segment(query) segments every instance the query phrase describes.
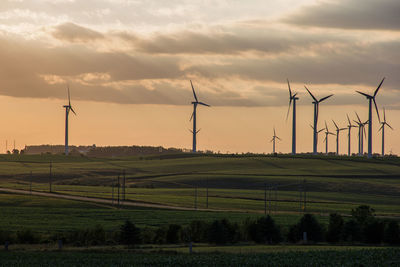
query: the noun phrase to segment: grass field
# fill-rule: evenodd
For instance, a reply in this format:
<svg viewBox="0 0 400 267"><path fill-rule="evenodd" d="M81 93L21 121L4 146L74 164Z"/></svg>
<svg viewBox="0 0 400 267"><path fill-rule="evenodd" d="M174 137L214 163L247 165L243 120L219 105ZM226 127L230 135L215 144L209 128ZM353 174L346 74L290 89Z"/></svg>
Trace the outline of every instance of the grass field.
<svg viewBox="0 0 400 267"><path fill-rule="evenodd" d="M192 254L140 253L129 251L122 252L120 251L111 252L107 251L87 252L72 251L56 252L25 251L13 252L0 252L0 265L3 266L375 266L398 266L400 262L400 249L353 249L351 250L329 250L323 251L319 250L279 252L261 253L200 253Z"/></svg>
<svg viewBox="0 0 400 267"><path fill-rule="evenodd" d="M167 223L185 223L197 218L209 220L225 217L235 220L241 220L246 217L258 216L264 212L265 205L284 226L297 220L304 208L325 220L328 213L333 212L349 214L351 209L363 204L369 205L375 209L377 215L400 219L400 160L396 158L370 159L351 157L322 157L301 156L293 158L287 156L273 157L269 156L207 155L179 154L174 155L102 159L77 156L47 155L0 155L0 187L39 191L49 191L49 184L51 180L53 192L64 194L112 199L112 184L116 185L118 174L122 178L122 170L126 172L126 200L173 206L206 209L208 200L208 209L226 212L182 211L136 208L118 210L108 205L101 206L82 202L26 196L17 196L0 193L2 213L7 215L0 218L0 226L9 224L15 226L27 224L32 218L36 218L37 224L33 223L32 228L39 229L45 225L55 231L100 223L108 229L114 227L115 221L122 221L129 218L139 225L159 225ZM307 202L305 207L298 200L305 187ZM274 186L277 190L265 191L265 186ZM117 188L113 188L116 199Z"/></svg>

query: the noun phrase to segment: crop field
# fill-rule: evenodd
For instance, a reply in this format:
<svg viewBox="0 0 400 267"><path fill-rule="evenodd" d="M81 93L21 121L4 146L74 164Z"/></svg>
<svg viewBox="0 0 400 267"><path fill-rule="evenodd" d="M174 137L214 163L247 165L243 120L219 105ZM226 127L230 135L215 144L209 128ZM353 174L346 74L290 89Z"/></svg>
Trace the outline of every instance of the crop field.
<svg viewBox="0 0 400 267"><path fill-rule="evenodd" d="M110 204L93 204L57 199L50 199L32 196L15 196L7 194L0 194L2 211L9 212L7 217L17 219L25 214L34 216L30 210L35 210L38 219L50 220L57 217L50 225L57 225L58 220L73 220L68 218L63 218L66 209L74 217L81 218L81 224L94 224L96 220L100 222L109 229L115 217L121 220L134 217L134 222L140 225L159 225L163 223L184 223L196 218L210 220L217 218L227 217L233 220L262 215L265 211L275 216L277 221L285 225L297 220L304 211L313 213L321 218L332 212L338 212L345 215L350 213L351 209L363 204L368 205L375 209L377 215L400 219L400 160L396 158L384 158L369 159L354 157L321 157L301 156L293 158L288 156L210 155L177 154L171 155L119 158L91 158L78 156L46 155L1 155L0 160L0 187L45 192L49 192L51 183L52 191L58 194L89 197L109 200ZM125 202L162 204L167 208L182 207L193 209L190 211L178 211L162 209L130 208L116 209L119 175L120 197L122 199L123 171L126 175ZM46 213L51 208L53 217ZM3 217L0 225L7 223ZM74 224L65 223L67 228Z"/></svg>
<svg viewBox="0 0 400 267"><path fill-rule="evenodd" d="M102 251L94 252L73 252L69 251L57 252L24 252L20 251L16 252L0 252L0 265L5 266L117 266L227 266L398 266L400 262L400 249L354 249L352 250L329 250L325 251L313 250L306 252L295 251L289 252L255 253L241 253L237 254L223 253L170 254L160 253L155 254L124 252L106 252Z"/></svg>

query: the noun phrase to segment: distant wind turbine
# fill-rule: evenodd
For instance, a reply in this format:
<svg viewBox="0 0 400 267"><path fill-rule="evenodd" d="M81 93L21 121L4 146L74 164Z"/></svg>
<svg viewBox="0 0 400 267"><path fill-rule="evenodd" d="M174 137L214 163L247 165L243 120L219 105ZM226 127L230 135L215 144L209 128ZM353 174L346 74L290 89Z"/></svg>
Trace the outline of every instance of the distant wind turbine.
<svg viewBox="0 0 400 267"><path fill-rule="evenodd" d="M339 155L339 137L340 131L345 130L347 129L345 128L339 128L335 121L333 120L332 120L336 128L336 155Z"/></svg>
<svg viewBox="0 0 400 267"><path fill-rule="evenodd" d="M281 139L276 135L275 128L273 130L274 134L270 142L273 142L273 154L277 153L276 152L275 148L276 146L276 139L280 140L281 142Z"/></svg>
<svg viewBox="0 0 400 267"><path fill-rule="evenodd" d="M298 100L297 93L292 93L290 85L288 78L287 80L289 91L289 105L287 114L286 119L287 120L289 113L292 101L293 101L293 107L292 128L292 155L295 155L296 153L296 100Z"/></svg>
<svg viewBox="0 0 400 267"><path fill-rule="evenodd" d="M326 148L326 152L325 150L326 155L328 155L328 136L330 135L334 135L334 133L330 132L329 131L326 121L325 122L325 138L324 140Z"/></svg>
<svg viewBox="0 0 400 267"><path fill-rule="evenodd" d="M348 156L351 156L351 128L353 127L357 127L354 125L352 125L350 119L348 115L346 114L348 121L348 126L347 124L348 132Z"/></svg>
<svg viewBox="0 0 400 267"><path fill-rule="evenodd" d="M384 119L384 120L385 121L381 122L381 126L379 130L379 131L382 130L382 157L384 157L385 153L384 154L384 150L385 138L384 140L385 132L385 125L387 125L390 129L394 130L393 129L386 121L385 110L383 107Z"/></svg>
<svg viewBox="0 0 400 267"><path fill-rule="evenodd" d="M382 80L375 91L373 95L369 95L365 93L359 91L355 91L358 92L360 94L365 96L369 102L369 107L368 126L368 158L371 158L372 156L372 100L374 103L375 107L379 121L380 123L380 118L379 113L376 102L375 98L385 78L382 79Z"/></svg>
<svg viewBox="0 0 400 267"><path fill-rule="evenodd" d="M305 85L305 88L314 100L312 103L314 106L314 114L313 139L313 154L316 155L317 153L317 145L318 141L317 134L317 129L319 110L319 103L320 103L325 100L332 96L333 94L326 96L318 100L313 95Z"/></svg>
<svg viewBox="0 0 400 267"><path fill-rule="evenodd" d="M312 131L316 132L316 138L318 142L318 134L325 129L323 128L317 131L315 131L313 126L310 124L310 127L314 130Z"/></svg>
<svg viewBox="0 0 400 267"><path fill-rule="evenodd" d="M361 156L364 154L363 149L363 140L364 138L363 134L366 135L365 132L365 125L368 124L368 120L364 122L363 123L358 115L355 111L358 121L354 120L354 121L358 126L359 131L358 132L358 155Z"/></svg>
<svg viewBox="0 0 400 267"><path fill-rule="evenodd" d="M65 126L65 155L68 155L69 153L68 136L69 131L68 126L69 116L69 112L72 111L76 116L76 114L71 105L70 94L70 92L69 85L67 85L68 97L68 105L64 105L63 107L64 107L66 111Z"/></svg>
<svg viewBox="0 0 400 267"><path fill-rule="evenodd" d="M207 104L202 102L199 102L197 97L191 79L190 81L191 85L195 101L191 102L193 105L193 111L190 120L194 119L193 120L193 128L191 132L192 132L193 136L193 143L192 150L195 154L196 150L196 136L200 129L198 131L196 128L196 113L197 105L202 105L210 107L211 106Z"/></svg>

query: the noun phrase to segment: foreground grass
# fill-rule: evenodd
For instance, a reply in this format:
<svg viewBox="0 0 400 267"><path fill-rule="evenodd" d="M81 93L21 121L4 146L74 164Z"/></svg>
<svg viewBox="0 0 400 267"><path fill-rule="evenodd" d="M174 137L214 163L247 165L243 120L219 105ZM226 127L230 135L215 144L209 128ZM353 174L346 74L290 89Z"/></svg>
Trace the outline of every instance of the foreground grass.
<svg viewBox="0 0 400 267"><path fill-rule="evenodd" d="M225 253L207 253L185 254L176 254L154 253L148 254L116 251L112 252L103 251L93 252L28 252L24 251L12 252L0 252L0 265L3 266L398 266L400 263L400 249L361 249L359 250L329 250L325 251L315 250L304 252L297 251L283 252L239 254Z"/></svg>

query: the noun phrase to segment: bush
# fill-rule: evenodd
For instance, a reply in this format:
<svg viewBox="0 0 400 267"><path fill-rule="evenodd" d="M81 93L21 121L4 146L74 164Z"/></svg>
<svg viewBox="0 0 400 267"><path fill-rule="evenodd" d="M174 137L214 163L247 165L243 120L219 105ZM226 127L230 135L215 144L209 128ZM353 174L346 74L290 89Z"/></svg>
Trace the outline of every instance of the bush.
<svg viewBox="0 0 400 267"><path fill-rule="evenodd" d="M10 232L2 230L0 230L0 245L3 245L6 241L11 242L12 242L14 238L12 236Z"/></svg>
<svg viewBox="0 0 400 267"><path fill-rule="evenodd" d="M210 226L208 230L208 241L211 243L220 244L233 243L237 241L238 229L239 228L237 224L231 224L227 219L224 219L220 220L215 220Z"/></svg>
<svg viewBox="0 0 400 267"><path fill-rule="evenodd" d="M391 245L396 245L400 244L400 231L398 222L394 221L389 221L386 226L384 232L384 242L385 242Z"/></svg>
<svg viewBox="0 0 400 267"><path fill-rule="evenodd" d="M17 234L17 243L24 244L34 244L38 243L38 237L29 229L23 229L25 230L18 231Z"/></svg>
<svg viewBox="0 0 400 267"><path fill-rule="evenodd" d="M318 242L323 240L324 234L324 229L315 218L312 214L306 214L301 218L299 223L290 227L287 239L292 242L296 242L303 239L303 233L306 232L307 234L307 240L309 241Z"/></svg>
<svg viewBox="0 0 400 267"><path fill-rule="evenodd" d="M343 233L343 238L345 241L350 242L361 241L361 227L359 223L354 219L351 219L344 224Z"/></svg>
<svg viewBox="0 0 400 267"><path fill-rule="evenodd" d="M128 220L120 227L120 242L125 245L133 245L140 244L141 241L140 236L140 229L136 227L133 223Z"/></svg>
<svg viewBox="0 0 400 267"><path fill-rule="evenodd" d="M369 220L365 225L363 229L364 240L366 243L375 244L379 244L383 241L384 233L384 226L385 226L383 221L378 219L372 219L374 220Z"/></svg>
<svg viewBox="0 0 400 267"><path fill-rule="evenodd" d="M374 212L376 211L369 206L367 205L360 205L360 206L355 209L356 210L352 209L351 212L352 216L361 226L365 224L368 221L374 218Z"/></svg>
<svg viewBox="0 0 400 267"><path fill-rule="evenodd" d="M279 228L275 223L273 219L268 215L267 217L262 217L260 218L255 222L249 226L249 234L252 240L256 242L257 243L277 243L281 241L282 240L281 233Z"/></svg>
<svg viewBox="0 0 400 267"><path fill-rule="evenodd" d="M182 228L180 225L174 224L170 224L167 231L166 235L166 239L167 243L174 244L180 243L182 239L181 236Z"/></svg>
<svg viewBox="0 0 400 267"><path fill-rule="evenodd" d="M156 235L155 229L153 229L149 227L146 227L141 230L141 240L143 244L150 244L154 242Z"/></svg>
<svg viewBox="0 0 400 267"><path fill-rule="evenodd" d="M207 240L207 231L209 226L204 221L196 220L194 221L192 221L188 227L187 231L186 231L188 235L189 241L196 242L206 242Z"/></svg>
<svg viewBox="0 0 400 267"><path fill-rule="evenodd" d="M155 232L154 243L157 244L165 244L166 242L167 229L164 227L159 227Z"/></svg>
<svg viewBox="0 0 400 267"><path fill-rule="evenodd" d="M330 242L335 243L340 241L343 235L344 220L343 219L341 215L334 213L332 214L330 214L329 223L326 238L328 242Z"/></svg>

